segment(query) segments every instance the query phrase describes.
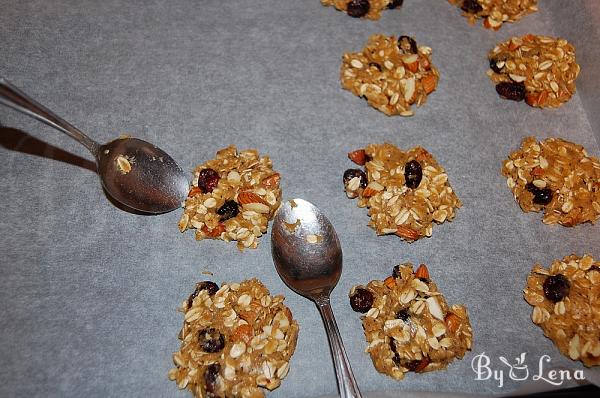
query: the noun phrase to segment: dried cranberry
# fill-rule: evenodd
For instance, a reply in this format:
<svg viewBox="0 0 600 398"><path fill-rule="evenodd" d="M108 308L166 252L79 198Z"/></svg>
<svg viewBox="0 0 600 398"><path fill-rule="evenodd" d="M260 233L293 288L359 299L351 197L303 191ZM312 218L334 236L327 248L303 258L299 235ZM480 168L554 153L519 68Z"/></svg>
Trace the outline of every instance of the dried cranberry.
<svg viewBox="0 0 600 398"><path fill-rule="evenodd" d="M344 172L343 179L345 187L349 182L351 180L354 178L358 177L360 181L360 187L365 189L368 183L368 182L366 174L361 170L359 169L349 169Z"/></svg>
<svg viewBox="0 0 600 398"><path fill-rule="evenodd" d="M388 5L389 6L386 8L392 9L396 9L394 8L401 7L403 4L403 0L392 0Z"/></svg>
<svg viewBox="0 0 600 398"><path fill-rule="evenodd" d="M212 192L217 185L220 178L218 174L215 170L208 168L209 169L204 169L199 172L198 181L198 186L203 193L208 193Z"/></svg>
<svg viewBox="0 0 600 398"><path fill-rule="evenodd" d="M354 293L350 298L350 302L351 306L354 311L362 313L366 313L372 306L374 298L372 293L368 290L363 288L357 288Z"/></svg>
<svg viewBox="0 0 600 398"><path fill-rule="evenodd" d="M202 350L209 353L215 353L221 351L224 347L225 343L225 339L223 335L217 329L213 328L207 328L199 331L198 336L198 342Z"/></svg>
<svg viewBox="0 0 600 398"><path fill-rule="evenodd" d="M218 290L219 288L217 284L211 281L203 281L196 284L196 287L193 293L189 296L188 301L188 307L189 309L192 305L194 299L201 291L206 290L210 296L214 295Z"/></svg>
<svg viewBox="0 0 600 398"><path fill-rule="evenodd" d="M534 184L530 182L530 183L526 184L525 188L533 194L533 203L544 206L549 204L551 202L553 195L551 188L537 188Z"/></svg>
<svg viewBox="0 0 600 398"><path fill-rule="evenodd" d="M396 318L399 319L403 320L406 324L407 323L410 321L410 315L407 308L403 308L396 313Z"/></svg>
<svg viewBox="0 0 600 398"><path fill-rule="evenodd" d="M415 160L410 160L412 161L407 162L405 166L404 177L405 175L405 185L409 188L416 189L419 185L422 179L422 170L421 166L419 162Z"/></svg>
<svg viewBox="0 0 600 398"><path fill-rule="evenodd" d="M217 214L221 216L219 221L225 221L238 215L239 211L239 206L235 201L231 200L227 200L216 212Z"/></svg>
<svg viewBox="0 0 600 398"><path fill-rule="evenodd" d="M398 41L398 47L402 53L408 53L417 54L418 52L418 48L416 42L412 37L408 36L399 36Z"/></svg>
<svg viewBox="0 0 600 398"><path fill-rule="evenodd" d="M370 8L369 0L352 0L347 3L347 14L352 17L357 18L361 17L367 14Z"/></svg>
<svg viewBox="0 0 600 398"><path fill-rule="evenodd" d="M522 101L525 97L525 86L523 82L518 83L510 82L502 82L496 85L496 90L499 95L504 98L509 100L518 101Z"/></svg>
<svg viewBox="0 0 600 398"><path fill-rule="evenodd" d="M555 303L560 301L564 299L569 294L570 288L570 282L565 276L561 274L551 276L547 277L543 284L543 288L544 294L547 299Z"/></svg>
<svg viewBox="0 0 600 398"><path fill-rule="evenodd" d="M217 385L217 379L219 375L221 368L220 364L216 363L208 365L204 373L204 381L206 392L212 396L215 396L212 394L216 393Z"/></svg>
<svg viewBox="0 0 600 398"><path fill-rule="evenodd" d="M461 9L466 12L475 14L483 10L483 8L480 3L476 0L464 0Z"/></svg>

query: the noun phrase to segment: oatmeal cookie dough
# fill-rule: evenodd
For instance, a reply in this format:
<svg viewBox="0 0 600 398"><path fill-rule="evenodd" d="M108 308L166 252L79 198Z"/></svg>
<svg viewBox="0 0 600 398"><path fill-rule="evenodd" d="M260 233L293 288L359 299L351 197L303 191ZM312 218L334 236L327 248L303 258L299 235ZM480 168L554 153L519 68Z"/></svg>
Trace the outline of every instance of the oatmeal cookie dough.
<svg viewBox="0 0 600 398"><path fill-rule="evenodd" d="M548 224L559 224L569 227L588 222L593 224L600 216L600 162L598 158L589 156L582 146L559 138L548 138L538 143L534 137L528 137L523 140L520 148L510 154L508 159L503 162L502 173L507 179L507 185L512 191L515 199L524 212L535 212L544 211L543 223Z"/></svg>
<svg viewBox="0 0 600 398"><path fill-rule="evenodd" d="M169 371L169 379L175 381L180 389L188 388L196 397L226 397L259 398L264 396L263 388L270 390L277 388L288 373L290 359L295 349L299 327L288 307L283 304L284 296L272 296L262 283L255 278L238 283L224 284L219 288L214 282L206 281L198 283L194 292L181 305L185 320L179 336L181 348L172 355L175 367Z"/></svg>
<svg viewBox="0 0 600 398"><path fill-rule="evenodd" d="M567 102L576 91L575 81L579 74L581 68L576 62L574 47L564 39L528 34L521 37L514 37L495 46L488 55L490 67L486 73L496 86L497 93L503 98L518 101L524 100L529 106L543 108L556 108Z"/></svg>
<svg viewBox="0 0 600 398"><path fill-rule="evenodd" d="M240 250L247 248L257 248L258 238L266 232L268 224L280 204L281 190L279 186L280 174L272 170L272 162L268 156L260 157L256 150L245 150L238 153L235 146L230 146L217 152L216 157L195 168L192 187L184 204L184 212L178 224L181 232L194 228L196 240L206 239L237 240L237 245Z"/></svg>
<svg viewBox="0 0 600 398"><path fill-rule="evenodd" d="M321 0L321 4L325 6L334 6L337 10L345 12L350 16L356 18L364 17L373 20L379 20L381 13L384 9L395 9L402 6L404 0Z"/></svg>
<svg viewBox="0 0 600 398"><path fill-rule="evenodd" d="M532 321L542 328L545 336L551 339L561 352L573 360L578 360L588 367L600 365L600 292L600 262L594 260L589 254L582 257L572 255L553 261L549 269L545 269L540 264L536 264L527 279L527 286L524 290L524 299L533 306Z"/></svg>
<svg viewBox="0 0 600 398"><path fill-rule="evenodd" d="M360 53L345 53L342 58L340 77L342 87L367 100L368 104L389 116L393 115L410 116L414 114L411 106L415 104L419 106L425 103L428 95L436 89L439 79L439 72L431 61L431 48L424 46L418 46L414 39L408 36L388 36L377 34L370 37L366 46Z"/></svg>
<svg viewBox="0 0 600 398"><path fill-rule="evenodd" d="M377 235L394 234L409 242L431 236L434 222L439 224L453 219L461 203L449 183L447 174L430 153L420 146L404 151L387 142L383 144L371 144L366 147L349 153L349 158L359 165L364 165L366 172L360 169L349 169L345 171L343 178L346 195L350 198L358 198L358 207L367 207L370 218L369 226L375 230Z"/></svg>
<svg viewBox="0 0 600 398"><path fill-rule="evenodd" d="M498 30L506 22L515 22L519 20L523 17L538 10L537 0L447 0L453 5L457 6L463 11L463 15L468 18L469 24L474 24L477 19L483 18L483 26L488 29Z"/></svg>
<svg viewBox="0 0 600 398"><path fill-rule="evenodd" d="M361 318L368 346L366 350L370 355L376 370L399 380L409 371L422 372L444 369L456 358L462 358L472 345L472 330L466 308L461 305L449 306L430 277L427 267L422 263L414 273L412 264L407 263L394 267L393 274L383 281L373 280L365 286L356 286L352 288L349 295L352 308L357 312L366 313Z"/></svg>

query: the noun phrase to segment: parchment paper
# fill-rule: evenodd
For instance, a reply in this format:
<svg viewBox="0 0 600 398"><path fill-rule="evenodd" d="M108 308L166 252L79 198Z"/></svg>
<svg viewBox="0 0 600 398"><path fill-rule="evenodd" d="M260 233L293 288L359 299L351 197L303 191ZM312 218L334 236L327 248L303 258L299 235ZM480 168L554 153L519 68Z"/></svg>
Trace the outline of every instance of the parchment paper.
<svg viewBox="0 0 600 398"><path fill-rule="evenodd" d="M363 392L427 391L479 394L506 394L523 388L526 382L477 380L470 361L484 351L497 371L503 368L497 356L513 359L525 351L530 372L536 372L540 356L548 354L554 367L584 368L564 357L530 320L531 307L521 298L526 276L535 261L545 265L570 253L600 255L600 226L587 225L570 228L543 225L539 214L522 214L500 174L501 162L528 135L562 137L583 144L592 155L599 156L597 97L598 67L597 34L598 8L594 1L540 1L540 11L495 32L471 25L446 1L407 0L401 10L385 11L379 21L355 20L314 0L94 1L90 0L0 1L0 74L103 143L124 132L158 144L188 171L230 143L269 154L282 175L284 198L303 197L320 207L336 227L343 247L345 269L331 300L353 369ZM184 396L167 377L183 316L175 311L198 280L235 281L258 276L274 294L283 293L302 328L289 375L271 397L314 397L337 392L330 355L321 321L314 304L292 293L277 276L271 260L269 236L264 236L258 249L239 253L234 244L215 241L196 242L192 233L180 234L176 226L180 211L155 217L126 213L106 200L85 149L65 136L4 107L0 111L0 200L2 204L0 280L0 396ZM434 279L450 303L466 303L474 330L474 350L444 371L408 376L401 383L376 372L368 356L359 317L348 305L347 293L352 285L386 277L396 263L427 263ZM345 153L370 143L386 141L404 148L421 145L431 151L448 172L451 183L464 205L453 222L434 227L432 238L407 245L395 237L378 237L367 227L368 215L343 195L342 172L352 166ZM370 33L411 34L419 43L433 47L433 61L442 72L439 88L413 118L387 117L340 87L338 76L342 52L362 49ZM500 99L485 74L488 50L501 40L528 32L563 35L576 45L581 66L580 94L558 110L541 110Z"/></svg>

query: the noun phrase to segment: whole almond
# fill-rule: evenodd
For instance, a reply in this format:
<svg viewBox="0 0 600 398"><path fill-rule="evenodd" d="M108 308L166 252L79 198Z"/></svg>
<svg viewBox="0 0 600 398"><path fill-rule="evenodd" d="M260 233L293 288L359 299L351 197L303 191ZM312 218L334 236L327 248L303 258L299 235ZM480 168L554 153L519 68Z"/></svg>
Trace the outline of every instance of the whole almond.
<svg viewBox="0 0 600 398"><path fill-rule="evenodd" d="M415 272L415 278L424 278L429 279L430 277L430 275L427 266L424 264L420 264L420 265Z"/></svg>
<svg viewBox="0 0 600 398"><path fill-rule="evenodd" d="M398 226L397 227L396 235L397 235L408 240L417 240L420 236L420 234L415 230L409 227L408 227L402 225Z"/></svg>
<svg viewBox="0 0 600 398"><path fill-rule="evenodd" d="M243 205L253 203L260 203L266 205L267 207L269 206L268 202L255 193L250 191L242 191L238 193L237 202L241 205Z"/></svg>
<svg viewBox="0 0 600 398"><path fill-rule="evenodd" d="M365 151L364 149L360 149L348 153L348 158L358 165L363 165L367 162L368 156Z"/></svg>

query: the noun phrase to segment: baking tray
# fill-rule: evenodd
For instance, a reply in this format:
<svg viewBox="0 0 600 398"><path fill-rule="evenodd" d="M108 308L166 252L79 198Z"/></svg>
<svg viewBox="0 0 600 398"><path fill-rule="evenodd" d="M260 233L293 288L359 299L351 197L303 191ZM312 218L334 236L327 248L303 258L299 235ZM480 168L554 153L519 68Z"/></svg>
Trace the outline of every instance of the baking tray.
<svg viewBox="0 0 600 398"><path fill-rule="evenodd" d="M447 1L406 1L401 10L385 11L379 21L356 20L314 1L261 0L81 1L0 1L0 74L103 143L124 132L154 142L190 171L229 143L270 155L281 174L284 198L302 197L318 205L336 226L344 251L344 272L331 300L357 381L364 392L421 392L491 394L553 388L550 384L512 381L476 380L470 362L484 351L498 371L503 368L497 357L515 358L523 352L532 373L544 353L551 357L551 367L584 369L563 356L530 320L531 307L521 298L526 276L535 262L545 265L570 253L600 255L600 226L587 225L570 228L543 225L539 214L522 214L500 174L501 162L527 135L562 137L583 144L592 155L599 156L600 124L598 113L598 24L600 5L594 1L540 1L540 11L496 32L470 25ZM194 240L192 233L177 232L178 211L156 217L125 213L106 199L84 149L60 134L7 109L1 109L0 184L2 253L0 287L0 396L184 396L167 377L183 316L175 310L207 270L217 282L259 277L274 294L283 293L302 328L289 375L271 397L314 397L337 392L322 322L312 303L292 293L277 276L271 260L269 236L264 236L258 249L239 253L233 243ZM352 285L386 277L396 263L427 263L434 279L450 303L464 303L468 307L474 332L473 350L444 371L408 376L399 382L377 373L367 355L359 317L348 305L347 293ZM377 237L367 226L367 212L345 197L341 181L342 171L352 166L345 153L370 143L387 141L404 148L422 144L448 171L451 184L464 204L453 222L434 227L433 237L409 245L395 237ZM432 58L442 74L438 88L412 118L387 117L340 87L338 76L342 52L360 50L372 33L409 34L434 50ZM527 32L563 36L576 45L581 70L576 97L560 109L542 110L500 99L486 76L486 52L498 42Z"/></svg>

